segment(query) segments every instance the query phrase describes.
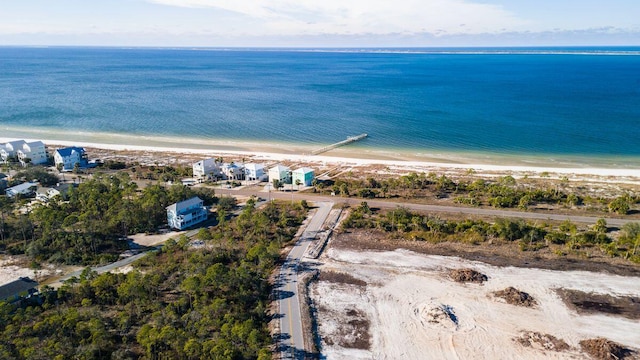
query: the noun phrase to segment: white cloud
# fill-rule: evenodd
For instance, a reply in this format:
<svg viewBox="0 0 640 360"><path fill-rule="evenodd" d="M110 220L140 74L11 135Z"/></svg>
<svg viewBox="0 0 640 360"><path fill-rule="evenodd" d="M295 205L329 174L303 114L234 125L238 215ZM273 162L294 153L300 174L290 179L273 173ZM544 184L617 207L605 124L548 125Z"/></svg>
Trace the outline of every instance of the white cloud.
<svg viewBox="0 0 640 360"><path fill-rule="evenodd" d="M388 34L392 33L409 34L423 33L440 34L463 34L496 33L508 30L518 30L528 22L496 5L480 4L464 0L322 0L235 0L146 0L149 2L171 6L197 8L217 8L241 14L253 20L259 20L260 26L243 29L246 33L280 35L355 34Z"/></svg>

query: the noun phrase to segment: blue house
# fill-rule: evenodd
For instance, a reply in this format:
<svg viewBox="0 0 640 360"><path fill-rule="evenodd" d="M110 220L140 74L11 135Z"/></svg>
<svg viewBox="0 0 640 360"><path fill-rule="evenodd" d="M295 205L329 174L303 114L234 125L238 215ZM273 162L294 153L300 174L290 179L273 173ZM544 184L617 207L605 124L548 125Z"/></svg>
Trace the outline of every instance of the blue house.
<svg viewBox="0 0 640 360"><path fill-rule="evenodd" d="M207 220L208 210L203 204L203 200L197 197L195 197L176 203L167 207L167 213L168 225L172 228L182 230L189 227L204 221Z"/></svg>
<svg viewBox="0 0 640 360"><path fill-rule="evenodd" d="M54 161L56 166L63 171L72 171L77 163L81 167L86 167L88 163L86 154L84 148L78 147L68 147L66 148L57 149L54 154Z"/></svg>

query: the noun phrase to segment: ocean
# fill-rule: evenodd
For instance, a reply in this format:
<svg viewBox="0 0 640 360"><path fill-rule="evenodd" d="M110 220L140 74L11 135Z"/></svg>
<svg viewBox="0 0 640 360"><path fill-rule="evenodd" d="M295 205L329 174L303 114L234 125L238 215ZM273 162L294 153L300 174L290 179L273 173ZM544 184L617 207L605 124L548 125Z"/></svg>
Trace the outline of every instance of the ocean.
<svg viewBox="0 0 640 360"><path fill-rule="evenodd" d="M138 144L141 139L167 138L205 144L208 140L249 141L318 148L364 132L370 137L348 147L354 151L400 153L418 157L517 162L523 160L569 165L638 168L640 161L640 48L486 48L400 49L166 49L144 48L36 48L0 47L0 137L20 136L80 140L118 135L122 141Z"/></svg>

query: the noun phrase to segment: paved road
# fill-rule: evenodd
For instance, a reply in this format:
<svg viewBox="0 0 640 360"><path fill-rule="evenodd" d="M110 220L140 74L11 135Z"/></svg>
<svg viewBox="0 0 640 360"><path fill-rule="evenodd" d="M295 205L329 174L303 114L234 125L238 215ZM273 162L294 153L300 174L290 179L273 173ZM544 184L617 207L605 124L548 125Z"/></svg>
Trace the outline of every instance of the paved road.
<svg viewBox="0 0 640 360"><path fill-rule="evenodd" d="M91 269L99 274L112 271L118 268L123 267L129 265L135 261L147 255L147 252L141 252L141 253L122 259L104 266L94 267ZM71 279L73 277L79 278L84 269L67 274L54 282L48 285L52 287L56 288L60 287L64 281ZM156 251L155 249L150 251Z"/></svg>
<svg viewBox="0 0 640 360"><path fill-rule="evenodd" d="M300 260L315 237L318 232L322 230L322 227L333 206L332 202L321 202L316 203L317 209L306 228L288 255L281 269L279 276L280 288L276 291L280 313L280 332L282 359L305 359L307 354L304 347L304 340L300 306L300 300L298 290L298 268Z"/></svg>
<svg viewBox="0 0 640 360"><path fill-rule="evenodd" d="M304 199L308 201L325 201L341 203L342 202L352 205L357 205L364 201L366 201L370 207L390 209L401 206L411 210L418 211L441 213L448 213L485 216L520 218L532 220L556 220L560 221L569 220L577 223L594 224L600 217L553 214L519 211L517 210L504 210L484 208L416 204L382 200L320 196L308 193L293 193L277 191L271 191L269 196L273 199L289 200L293 199L297 201ZM265 198L267 194L255 188L251 188L238 190L230 189L216 189L215 190L217 194L241 195L248 196L253 195ZM604 218L609 226L614 226L619 227L630 222L640 222L640 220L634 219Z"/></svg>

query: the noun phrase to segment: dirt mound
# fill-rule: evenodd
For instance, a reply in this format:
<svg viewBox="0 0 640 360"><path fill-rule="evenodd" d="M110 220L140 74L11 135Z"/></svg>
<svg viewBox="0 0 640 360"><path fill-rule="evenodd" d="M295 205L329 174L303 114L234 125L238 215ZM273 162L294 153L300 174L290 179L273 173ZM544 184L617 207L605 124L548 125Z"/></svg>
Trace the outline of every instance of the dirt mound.
<svg viewBox="0 0 640 360"><path fill-rule="evenodd" d="M478 283L482 283L487 281L488 277L481 273L472 269L454 269L449 272L449 275L454 281L464 283L469 282Z"/></svg>
<svg viewBox="0 0 640 360"><path fill-rule="evenodd" d="M505 288L507 289L499 291L493 293L494 296L499 297L505 300L508 304L527 307L533 307L538 304L535 299L530 295L526 292L520 291L512 287Z"/></svg>
<svg viewBox="0 0 640 360"><path fill-rule="evenodd" d="M557 351L557 352L569 350L570 346L564 341L553 336L548 334L544 334L537 332L523 332L515 341L526 347L530 347L539 349L544 350Z"/></svg>
<svg viewBox="0 0 640 360"><path fill-rule="evenodd" d="M632 351L612 341L602 338L597 338L595 339L589 339L580 341L580 345L583 350L592 357L599 360L620 359L630 358L632 355Z"/></svg>

